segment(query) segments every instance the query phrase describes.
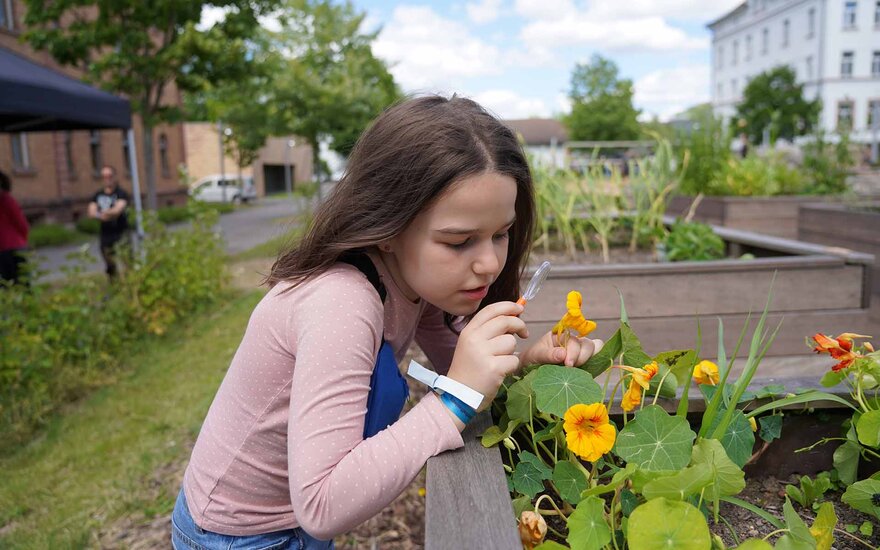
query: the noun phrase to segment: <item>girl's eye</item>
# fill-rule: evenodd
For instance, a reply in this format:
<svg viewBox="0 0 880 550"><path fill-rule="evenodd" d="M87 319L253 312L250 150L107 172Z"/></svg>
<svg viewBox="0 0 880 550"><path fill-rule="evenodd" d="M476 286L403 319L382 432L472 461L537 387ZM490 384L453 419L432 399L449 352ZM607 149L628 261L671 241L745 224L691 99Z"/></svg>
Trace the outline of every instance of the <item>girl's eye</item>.
<svg viewBox="0 0 880 550"><path fill-rule="evenodd" d="M503 240L508 238L509 236L509 229L499 234L497 234L493 237L497 240Z"/></svg>
<svg viewBox="0 0 880 550"><path fill-rule="evenodd" d="M465 248L470 242L472 240L469 238L459 243L446 243L447 246L451 248L456 250Z"/></svg>

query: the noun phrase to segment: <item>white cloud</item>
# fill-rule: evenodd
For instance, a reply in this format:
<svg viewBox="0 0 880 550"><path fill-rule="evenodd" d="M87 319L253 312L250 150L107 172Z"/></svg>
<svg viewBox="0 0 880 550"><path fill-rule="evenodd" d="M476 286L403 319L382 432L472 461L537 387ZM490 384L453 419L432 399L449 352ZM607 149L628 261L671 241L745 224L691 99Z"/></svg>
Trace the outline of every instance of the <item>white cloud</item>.
<svg viewBox="0 0 880 550"><path fill-rule="evenodd" d="M591 13L584 12L558 20L539 20L528 24L521 30L521 37L524 43L531 47L550 44L556 46L589 45L608 50L666 51L703 49L708 47L708 39L688 36L683 30L671 26L661 17L633 17L617 20L605 20L593 17Z"/></svg>
<svg viewBox="0 0 880 550"><path fill-rule="evenodd" d="M515 0L514 11L523 18L529 20L559 20L577 13L577 9L571 0Z"/></svg>
<svg viewBox="0 0 880 550"><path fill-rule="evenodd" d="M496 115L504 119L518 119L536 117L551 117L551 111L542 99L524 97L513 91L505 89L494 89L480 92L470 97L476 101Z"/></svg>
<svg viewBox="0 0 880 550"><path fill-rule="evenodd" d="M634 83L634 102L636 106L644 110L648 117L656 115L662 120L666 120L693 105L710 100L710 71L708 65L691 65L653 71L637 79Z"/></svg>
<svg viewBox="0 0 880 550"><path fill-rule="evenodd" d="M479 2L473 3L467 3L465 7L468 15L472 22L479 24L489 23L497 19L499 15L502 2L502 0L480 0Z"/></svg>
<svg viewBox="0 0 880 550"><path fill-rule="evenodd" d="M661 16L668 18L706 22L730 11L742 3L742 0L631 0L624 2L617 0L591 0L589 10L597 17L622 19L636 14L640 17Z"/></svg>
<svg viewBox="0 0 880 550"><path fill-rule="evenodd" d="M391 64L391 72L405 90L420 89L432 89L438 87L460 86L463 78L481 76L493 76L501 73L503 58L498 48L472 35L462 23L440 16L429 7L401 5L395 8L391 18L386 24L373 46L374 53Z"/></svg>

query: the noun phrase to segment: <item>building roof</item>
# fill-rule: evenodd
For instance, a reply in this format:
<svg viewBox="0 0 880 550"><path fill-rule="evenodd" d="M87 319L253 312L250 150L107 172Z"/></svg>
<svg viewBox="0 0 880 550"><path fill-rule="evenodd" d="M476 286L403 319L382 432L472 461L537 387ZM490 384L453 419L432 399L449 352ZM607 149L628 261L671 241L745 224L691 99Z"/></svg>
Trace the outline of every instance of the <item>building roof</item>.
<svg viewBox="0 0 880 550"><path fill-rule="evenodd" d="M532 118L530 119L521 119L505 120L504 123L516 133L521 135L526 145L550 145L554 137L557 144L563 143L568 140L567 132L563 124L559 121L555 119Z"/></svg>
<svg viewBox="0 0 880 550"><path fill-rule="evenodd" d="M708 23L706 26L711 29L719 23L725 20L730 17L738 14L746 10L748 2L746 1L738 5L737 7L725 14Z"/></svg>

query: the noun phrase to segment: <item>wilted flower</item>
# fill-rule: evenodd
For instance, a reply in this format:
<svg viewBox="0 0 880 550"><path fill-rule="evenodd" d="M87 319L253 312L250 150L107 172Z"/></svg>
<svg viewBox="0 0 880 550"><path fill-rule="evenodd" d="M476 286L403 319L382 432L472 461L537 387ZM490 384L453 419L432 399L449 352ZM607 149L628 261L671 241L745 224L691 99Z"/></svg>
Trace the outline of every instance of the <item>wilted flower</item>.
<svg viewBox="0 0 880 550"><path fill-rule="evenodd" d="M702 360L693 368L693 379L698 384L714 386L719 382L719 370L716 364L707 360Z"/></svg>
<svg viewBox="0 0 880 550"><path fill-rule="evenodd" d="M757 423L754 417L749 417L748 419L752 432L756 432L758 428Z"/></svg>
<svg viewBox="0 0 880 550"><path fill-rule="evenodd" d="M623 365L616 366L631 373L631 378L630 383L621 401L621 408L628 413L641 403L642 396L642 392L650 387L650 381L656 375L659 370L658 364L655 360L641 368L635 368Z"/></svg>
<svg viewBox="0 0 880 550"><path fill-rule="evenodd" d="M832 371L837 372L850 366L857 359L863 355L853 351L853 342L855 338L870 338L870 336L861 335L853 333L843 333L835 338L829 337L821 333L817 333L812 338L816 346L812 349L817 353L827 353L839 362L832 367Z"/></svg>
<svg viewBox="0 0 880 550"><path fill-rule="evenodd" d="M543 542L547 531L547 525L543 517L539 514L533 511L523 511L518 522L518 527L524 549L531 550Z"/></svg>
<svg viewBox="0 0 880 550"><path fill-rule="evenodd" d="M567 296L566 303L567 311L560 321L553 327L552 333L558 335L560 344L564 344L564 335L570 329L575 331L579 337L584 337L596 329L596 323L585 318L581 310L582 304L582 297L580 293L576 291L570 291Z"/></svg>
<svg viewBox="0 0 880 550"><path fill-rule="evenodd" d="M572 406L565 412L563 428L566 434L566 441L569 449L583 459L594 462L612 449L616 438L616 429L610 424L607 408L601 403L587 404L576 404Z"/></svg>

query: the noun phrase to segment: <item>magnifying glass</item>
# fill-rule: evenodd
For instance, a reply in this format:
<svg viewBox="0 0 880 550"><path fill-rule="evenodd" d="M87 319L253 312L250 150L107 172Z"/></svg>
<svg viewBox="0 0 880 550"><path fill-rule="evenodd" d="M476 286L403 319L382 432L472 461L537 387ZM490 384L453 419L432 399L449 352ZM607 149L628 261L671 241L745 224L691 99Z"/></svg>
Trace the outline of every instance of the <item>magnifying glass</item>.
<svg viewBox="0 0 880 550"><path fill-rule="evenodd" d="M535 297L542 286L548 275L552 264L548 261L544 261L535 272L522 296L518 299L516 303L525 306L527 302L531 300Z"/></svg>

